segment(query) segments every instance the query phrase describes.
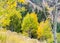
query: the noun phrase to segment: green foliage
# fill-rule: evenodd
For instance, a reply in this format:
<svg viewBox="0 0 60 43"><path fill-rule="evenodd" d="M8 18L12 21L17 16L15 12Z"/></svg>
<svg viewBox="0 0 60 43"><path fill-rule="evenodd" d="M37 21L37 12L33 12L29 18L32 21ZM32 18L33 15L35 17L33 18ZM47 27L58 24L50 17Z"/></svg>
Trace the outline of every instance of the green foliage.
<svg viewBox="0 0 60 43"><path fill-rule="evenodd" d="M51 36L50 29L51 31L51 27L50 24L48 20L45 19L47 19L46 16L45 16L43 11L39 11L39 13L37 9L33 12L32 13L33 7L33 6L28 3L25 3L25 0L0 0L0 26L2 26L2 28L5 28L9 30L18 32L22 32L22 34L33 38L37 38L38 37L38 39L42 39L40 38L44 39L43 38L47 39ZM5 40L5 36L0 36L0 39ZM46 12L46 15L48 15L48 12ZM47 20L45 21L42 20ZM40 22L40 26L39 24ZM46 9L46 11L47 11L47 10ZM49 24L49 25L48 26L48 24ZM37 36L37 35L38 35L39 36ZM2 39L2 37L3 37L3 38Z"/></svg>
<svg viewBox="0 0 60 43"><path fill-rule="evenodd" d="M60 33L57 33L57 43L60 43ZM53 36L52 38L50 38L46 41L49 43L53 43Z"/></svg>
<svg viewBox="0 0 60 43"><path fill-rule="evenodd" d="M35 36L35 32L36 32L38 25L38 21L37 23L38 19L37 21L37 16L34 12L30 14L28 13L24 18L22 24L22 30L25 32L30 34L30 36L31 34L33 38Z"/></svg>
<svg viewBox="0 0 60 43"><path fill-rule="evenodd" d="M38 9L35 9L35 13L37 14L38 18L38 22L40 23L42 21L47 19L48 15L49 15L48 10L49 9L45 8L45 13L44 10L42 11L39 10L38 12Z"/></svg>
<svg viewBox="0 0 60 43"><path fill-rule="evenodd" d="M9 1L0 1L2 4L4 2L4 5L1 5L0 10L0 16L1 14L0 18L1 16L0 20L1 26L4 28L6 28L12 31L20 32L21 30L21 21L22 17L20 12L21 11L16 8L17 6L17 1L15 0L7 0ZM5 6L5 7L4 8L4 6ZM21 7L21 9L22 9L22 8Z"/></svg>
<svg viewBox="0 0 60 43"><path fill-rule="evenodd" d="M8 26L8 30L9 29L13 31L20 32L21 30L21 18L20 18L15 15L14 14L11 18L10 16L10 22ZM19 16L20 16L20 15L19 14Z"/></svg>
<svg viewBox="0 0 60 43"><path fill-rule="evenodd" d="M40 11L39 11L38 15L37 13L38 19L39 24L41 21L46 20L46 16L45 18L44 12Z"/></svg>
<svg viewBox="0 0 60 43"><path fill-rule="evenodd" d="M60 30L60 23L57 23L57 31L59 34Z"/></svg>
<svg viewBox="0 0 60 43"><path fill-rule="evenodd" d="M53 43L54 41L53 40L53 36L47 40L47 43Z"/></svg>
<svg viewBox="0 0 60 43"><path fill-rule="evenodd" d="M2 24L2 27L9 29L13 31L20 32L21 26L21 21L22 17L21 16L20 11L15 8L11 8L9 9L7 8L3 13L1 16L3 17L0 19L0 23Z"/></svg>
<svg viewBox="0 0 60 43"><path fill-rule="evenodd" d="M60 43L60 33L57 33L57 43Z"/></svg>

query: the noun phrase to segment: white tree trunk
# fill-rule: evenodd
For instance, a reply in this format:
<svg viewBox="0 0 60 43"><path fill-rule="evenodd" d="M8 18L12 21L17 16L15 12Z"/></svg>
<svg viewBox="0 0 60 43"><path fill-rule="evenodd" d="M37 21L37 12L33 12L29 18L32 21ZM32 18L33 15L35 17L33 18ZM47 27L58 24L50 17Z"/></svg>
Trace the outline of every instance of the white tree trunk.
<svg viewBox="0 0 60 43"><path fill-rule="evenodd" d="M54 43L57 43L57 33L56 35L57 31L56 33L57 27L57 7L55 5L55 13L53 15L53 33L54 39ZM58 0L55 0L57 6L57 4Z"/></svg>

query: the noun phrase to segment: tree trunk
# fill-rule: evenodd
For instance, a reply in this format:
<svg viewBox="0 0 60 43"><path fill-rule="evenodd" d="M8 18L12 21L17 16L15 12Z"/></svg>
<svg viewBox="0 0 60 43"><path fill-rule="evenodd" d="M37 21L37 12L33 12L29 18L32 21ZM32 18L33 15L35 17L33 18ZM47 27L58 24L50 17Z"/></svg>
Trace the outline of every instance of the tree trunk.
<svg viewBox="0 0 60 43"><path fill-rule="evenodd" d="M57 31L56 33L57 27L57 8L55 5L55 11L53 15L53 31L54 43L57 43L57 33L56 35ZM57 0L55 0L56 5L57 5Z"/></svg>

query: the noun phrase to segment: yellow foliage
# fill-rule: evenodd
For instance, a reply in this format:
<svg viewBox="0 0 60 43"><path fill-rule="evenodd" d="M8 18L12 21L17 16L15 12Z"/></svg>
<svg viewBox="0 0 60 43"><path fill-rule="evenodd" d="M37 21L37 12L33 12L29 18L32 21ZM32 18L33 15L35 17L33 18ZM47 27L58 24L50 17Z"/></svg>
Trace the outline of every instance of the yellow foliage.
<svg viewBox="0 0 60 43"><path fill-rule="evenodd" d="M10 20L3 20L2 22L3 26L8 25L9 25Z"/></svg>
<svg viewBox="0 0 60 43"><path fill-rule="evenodd" d="M44 25L44 21L42 21L39 26L37 32L38 38L42 37L44 33L43 34L44 30L43 32Z"/></svg>
<svg viewBox="0 0 60 43"><path fill-rule="evenodd" d="M33 18L33 20L38 21L37 18L37 14L34 13L36 12L32 12L30 15L31 18Z"/></svg>
<svg viewBox="0 0 60 43"><path fill-rule="evenodd" d="M25 3L25 0L18 0L18 2L23 3Z"/></svg>
<svg viewBox="0 0 60 43"><path fill-rule="evenodd" d="M38 39L43 37L47 38L51 37L52 34L51 29L51 28L49 20L44 21L40 22L40 24L37 31Z"/></svg>
<svg viewBox="0 0 60 43"><path fill-rule="evenodd" d="M10 21L8 17L7 19L5 14L5 18L4 16L1 20L0 18L0 24L1 22L3 26L8 25L9 25Z"/></svg>
<svg viewBox="0 0 60 43"><path fill-rule="evenodd" d="M17 2L15 1L16 2L12 3L11 8L16 7L17 6Z"/></svg>
<svg viewBox="0 0 60 43"><path fill-rule="evenodd" d="M1 14L2 18L1 17L0 22L2 25L3 26L9 25L10 21L11 21L10 18L15 15L16 15L17 18L21 19L22 18L20 12L21 11L17 11L16 8L9 8L11 9L7 8L5 11L5 13L4 11L2 16Z"/></svg>
<svg viewBox="0 0 60 43"><path fill-rule="evenodd" d="M8 8L13 8L17 6L17 1L12 2L12 3L8 1L7 4L8 4Z"/></svg>

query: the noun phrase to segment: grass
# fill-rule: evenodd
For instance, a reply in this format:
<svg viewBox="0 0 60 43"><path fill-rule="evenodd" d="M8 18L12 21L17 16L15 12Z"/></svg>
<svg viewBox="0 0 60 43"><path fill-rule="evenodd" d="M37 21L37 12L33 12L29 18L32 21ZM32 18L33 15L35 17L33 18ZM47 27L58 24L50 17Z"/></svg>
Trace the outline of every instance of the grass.
<svg viewBox="0 0 60 43"><path fill-rule="evenodd" d="M26 37L21 34L15 33L17 32L12 32L8 30L1 29L0 32L0 43L38 43L39 41L35 39L32 39L28 37Z"/></svg>
<svg viewBox="0 0 60 43"><path fill-rule="evenodd" d="M11 32L10 30L0 29L0 43L29 43L27 42L32 43L41 43L36 39L32 39L28 37L26 37L21 34L15 33L17 32ZM57 43L60 43L60 33L57 33ZM50 38L47 43L53 43L53 39L51 38ZM44 43L44 42L43 41L43 43Z"/></svg>

